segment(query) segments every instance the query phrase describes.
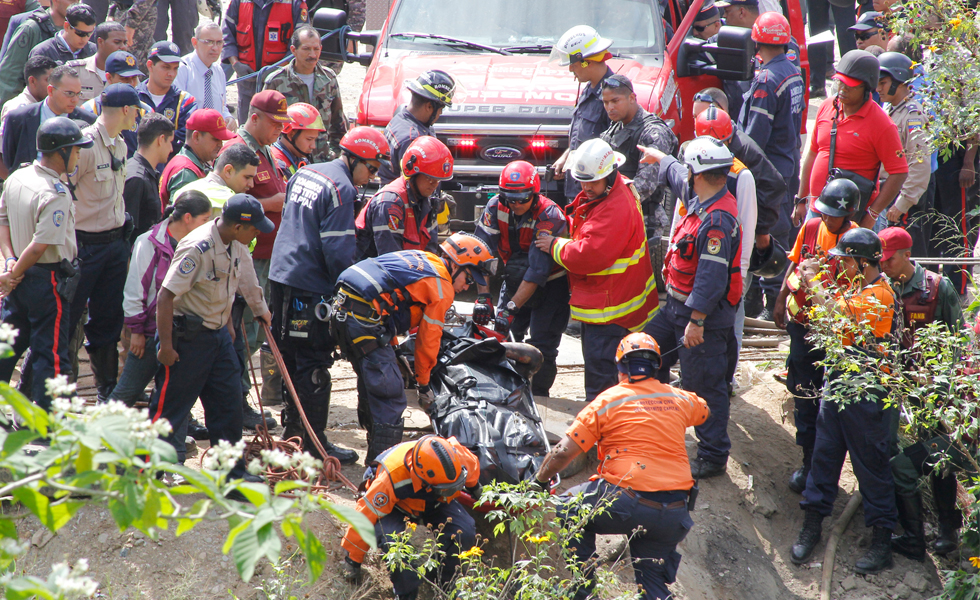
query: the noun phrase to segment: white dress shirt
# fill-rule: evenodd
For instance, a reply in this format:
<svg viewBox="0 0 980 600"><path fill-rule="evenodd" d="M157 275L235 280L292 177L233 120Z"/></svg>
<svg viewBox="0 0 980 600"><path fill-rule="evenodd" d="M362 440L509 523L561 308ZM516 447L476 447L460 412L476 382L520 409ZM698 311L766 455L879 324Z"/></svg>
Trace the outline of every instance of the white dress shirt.
<svg viewBox="0 0 980 600"><path fill-rule="evenodd" d="M199 108L204 107L205 91L205 74L209 68L205 66L196 52L191 52L181 58L177 75L174 84L177 88L191 94L196 100ZM210 68L212 72L211 85L211 92L215 107L222 115L226 121L232 120L232 116L226 105L226 77L219 61L215 61Z"/></svg>

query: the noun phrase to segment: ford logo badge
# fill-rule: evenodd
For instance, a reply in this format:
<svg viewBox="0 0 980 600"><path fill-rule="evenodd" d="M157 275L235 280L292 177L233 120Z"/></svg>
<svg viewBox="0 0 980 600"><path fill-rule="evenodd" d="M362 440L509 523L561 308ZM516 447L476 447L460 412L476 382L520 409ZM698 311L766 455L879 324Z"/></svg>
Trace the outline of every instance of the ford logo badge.
<svg viewBox="0 0 980 600"><path fill-rule="evenodd" d="M519 158L522 156L522 152L517 148L506 146L495 146L484 149L481 153L482 157L487 160L511 160Z"/></svg>

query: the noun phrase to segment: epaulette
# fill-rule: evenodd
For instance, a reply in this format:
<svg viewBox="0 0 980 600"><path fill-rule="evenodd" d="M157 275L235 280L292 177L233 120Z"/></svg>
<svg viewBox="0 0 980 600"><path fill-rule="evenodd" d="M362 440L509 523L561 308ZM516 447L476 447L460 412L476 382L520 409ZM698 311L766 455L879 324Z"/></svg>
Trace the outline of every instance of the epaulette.
<svg viewBox="0 0 980 600"><path fill-rule="evenodd" d="M195 244L195 248L202 254L206 253L210 249L212 245L210 239L205 239Z"/></svg>

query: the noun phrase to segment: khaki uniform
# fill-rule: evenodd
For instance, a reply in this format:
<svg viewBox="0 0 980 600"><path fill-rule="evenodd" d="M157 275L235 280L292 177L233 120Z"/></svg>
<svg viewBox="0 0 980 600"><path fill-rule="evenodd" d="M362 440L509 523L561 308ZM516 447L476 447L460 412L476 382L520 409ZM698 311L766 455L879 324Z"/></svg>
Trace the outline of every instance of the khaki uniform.
<svg viewBox="0 0 980 600"><path fill-rule="evenodd" d="M35 161L28 167L17 170L7 181L3 193L0 197L0 226L8 226L15 255L19 257L31 242L49 245L36 263L43 264L59 263L62 259L74 260L77 255L75 235L75 211L68 188L60 179L58 174Z"/></svg>
<svg viewBox="0 0 980 600"><path fill-rule="evenodd" d="M97 54L84 59L69 61L66 65L74 68L77 70L81 84L81 100L87 101L99 96L106 85L105 72L100 73L96 66L96 62Z"/></svg>
<svg viewBox="0 0 980 600"><path fill-rule="evenodd" d="M193 315L203 318L203 326L214 331L223 327L228 323L236 291L241 293L255 314L266 314L268 310L263 291L258 283L251 257L246 246L236 241L226 244L220 239L216 220L209 225L198 228L180 241L171 264L175 266L168 271L162 286L177 296L174 306L174 315Z"/></svg>
<svg viewBox="0 0 980 600"><path fill-rule="evenodd" d="M78 209L76 225L80 231L92 233L109 231L123 226L125 222L125 214L123 194L126 175L126 163L127 147L122 135L111 139L106 130L101 118L94 124L84 129L83 133L93 139L94 144L92 148L81 150L78 166L75 195L78 203ZM113 170L113 157L118 168Z"/></svg>
<svg viewBox="0 0 980 600"><path fill-rule="evenodd" d="M931 175L931 154L930 139L924 128L926 117L917 101L909 96L897 105L886 104L885 108L892 120L896 124L908 163L908 176L894 204L903 213L907 213L912 206L917 204L928 188ZM888 174L882 168L882 179Z"/></svg>

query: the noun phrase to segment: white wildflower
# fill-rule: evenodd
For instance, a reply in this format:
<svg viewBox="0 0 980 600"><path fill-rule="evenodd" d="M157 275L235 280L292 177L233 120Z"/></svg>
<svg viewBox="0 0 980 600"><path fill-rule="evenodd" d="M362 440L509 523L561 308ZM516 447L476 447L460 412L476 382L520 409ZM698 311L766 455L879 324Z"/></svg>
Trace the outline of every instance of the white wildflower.
<svg viewBox="0 0 980 600"><path fill-rule="evenodd" d="M78 561L73 568L64 563L58 563L53 565L51 574L47 582L65 598L89 598L95 595L98 589L98 583L89 577L84 576L88 569L88 561L83 558Z"/></svg>
<svg viewBox="0 0 980 600"><path fill-rule="evenodd" d="M8 323L0 323L0 343L11 345L13 344L19 332L19 331Z"/></svg>
<svg viewBox="0 0 980 600"><path fill-rule="evenodd" d="M76 384L70 383L66 375L58 375L45 381L46 394L52 398L71 398L76 395ZM0 338L4 334L0 331Z"/></svg>
<svg viewBox="0 0 980 600"><path fill-rule="evenodd" d="M264 473L265 467L260 459L254 457L247 466L247 470L250 474L255 475L260 475Z"/></svg>
<svg viewBox="0 0 980 600"><path fill-rule="evenodd" d="M283 469L289 469L294 465L290 455L278 449L274 449L272 450L262 450L260 454L263 462L268 466Z"/></svg>
<svg viewBox="0 0 980 600"><path fill-rule="evenodd" d="M21 542L15 538L0 538L0 556L18 556L24 553L27 549L27 544Z"/></svg>
<svg viewBox="0 0 980 600"><path fill-rule="evenodd" d="M234 445L232 445L225 440L220 440L216 446L212 446L202 463L202 468L206 470L217 471L229 471L242 456L245 448L245 442L241 440Z"/></svg>
<svg viewBox="0 0 980 600"><path fill-rule="evenodd" d="M322 471L323 465L322 461L313 457L305 451L294 456L297 468L303 472L307 477L312 478L317 476Z"/></svg>

